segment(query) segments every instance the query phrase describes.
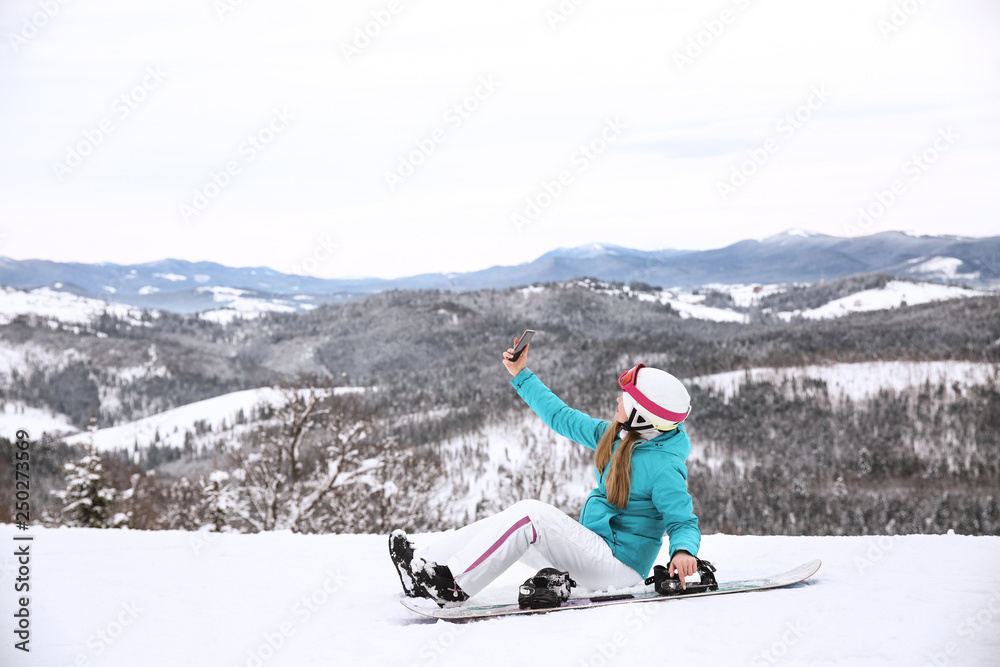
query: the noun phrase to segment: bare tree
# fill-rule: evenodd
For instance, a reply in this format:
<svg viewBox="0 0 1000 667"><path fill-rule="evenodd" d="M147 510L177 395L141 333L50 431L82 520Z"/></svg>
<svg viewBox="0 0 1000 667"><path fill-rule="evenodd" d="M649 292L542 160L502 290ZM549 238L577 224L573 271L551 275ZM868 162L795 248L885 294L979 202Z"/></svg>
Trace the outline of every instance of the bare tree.
<svg viewBox="0 0 1000 667"><path fill-rule="evenodd" d="M312 385L302 388L283 388L277 405L260 407L259 412L265 418L263 426L229 448L228 453L234 465L233 475L239 484L243 502L239 504L242 519L255 531L289 529L297 532L324 530L326 517L334 514L329 505L339 489L353 485L374 483L371 475L382 463L382 447L374 421L375 414L362 395L337 395L332 388Z"/></svg>
<svg viewBox="0 0 1000 667"><path fill-rule="evenodd" d="M382 467L372 473L372 484L356 486L345 494L345 504L338 504L340 511L338 530L374 533L387 533L396 528L403 527L410 531L432 530L441 524L444 511L444 500L449 494L442 465L436 455L427 451L399 445L394 438L386 442Z"/></svg>
<svg viewBox="0 0 1000 667"><path fill-rule="evenodd" d="M558 507L568 514L576 514L579 510L579 490L572 486L573 479L567 467L577 462L558 455L551 439L540 443L537 435L527 428L522 428L521 435L525 457L523 463L516 467L501 466L499 488L495 502L484 504L482 511L492 513L523 499L537 499Z"/></svg>

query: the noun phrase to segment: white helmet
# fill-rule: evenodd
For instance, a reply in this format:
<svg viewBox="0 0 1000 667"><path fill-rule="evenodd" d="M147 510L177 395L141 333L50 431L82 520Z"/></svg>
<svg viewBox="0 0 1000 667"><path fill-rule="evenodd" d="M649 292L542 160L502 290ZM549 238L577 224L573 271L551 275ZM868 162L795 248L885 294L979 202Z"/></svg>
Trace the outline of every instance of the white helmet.
<svg viewBox="0 0 1000 667"><path fill-rule="evenodd" d="M621 375L619 379L619 384L623 391L623 407L628 419L624 426L625 430L641 431L653 428L663 431L672 430L690 414L691 406L689 393L681 382L671 374L639 363Z"/></svg>

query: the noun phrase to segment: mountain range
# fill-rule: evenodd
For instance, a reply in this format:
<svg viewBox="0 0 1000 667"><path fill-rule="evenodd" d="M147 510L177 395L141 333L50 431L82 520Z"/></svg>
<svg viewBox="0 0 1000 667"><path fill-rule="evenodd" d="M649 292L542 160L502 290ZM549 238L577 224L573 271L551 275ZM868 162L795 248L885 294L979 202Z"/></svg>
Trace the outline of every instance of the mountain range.
<svg viewBox="0 0 1000 667"><path fill-rule="evenodd" d="M553 250L530 262L512 266L498 266L467 273L432 273L394 279L368 278L333 279L282 273L266 267L229 267L216 263L169 259L136 265L67 263L0 258L0 284L26 290L42 288L141 307L188 313L210 310L238 296L272 304L275 310L305 311L320 303L352 300L368 294L397 289L433 289L459 291L502 288L551 282L586 276L607 281L663 287L690 287L717 284L783 284L809 282L863 273L880 272L926 280L958 282L978 287L1000 287L1000 237L915 236L896 231L853 238L834 237L801 230L791 230L760 240L746 240L718 249L698 251L668 249L648 251L601 244Z"/></svg>

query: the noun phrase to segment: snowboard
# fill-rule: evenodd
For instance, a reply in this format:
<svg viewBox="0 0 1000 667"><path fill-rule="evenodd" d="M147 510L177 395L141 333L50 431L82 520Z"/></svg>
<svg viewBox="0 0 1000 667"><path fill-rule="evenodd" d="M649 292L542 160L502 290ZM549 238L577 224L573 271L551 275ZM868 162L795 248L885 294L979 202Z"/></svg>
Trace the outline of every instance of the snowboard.
<svg viewBox="0 0 1000 667"><path fill-rule="evenodd" d="M717 590L697 593L663 596L651 590L646 592L598 595L587 597L571 598L558 607L543 609L521 609L517 603L481 606L474 605L448 608L437 608L430 600L423 598L402 598L401 603L408 609L421 615L453 622L521 614L539 614L623 604L664 601L775 589L801 583L816 573L821 565L821 560L813 560L787 572L763 578L719 583Z"/></svg>

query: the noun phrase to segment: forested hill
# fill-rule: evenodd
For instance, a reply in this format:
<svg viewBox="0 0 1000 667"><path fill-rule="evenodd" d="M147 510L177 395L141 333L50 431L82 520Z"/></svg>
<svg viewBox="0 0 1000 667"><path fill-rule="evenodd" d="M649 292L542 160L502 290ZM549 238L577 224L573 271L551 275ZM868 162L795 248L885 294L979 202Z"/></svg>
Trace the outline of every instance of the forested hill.
<svg viewBox="0 0 1000 667"><path fill-rule="evenodd" d="M110 428L221 394L280 384L373 388L359 395L359 424L367 424L369 461L355 460L356 476L387 495L342 496L334 506L353 510L315 516L298 530L380 531L392 522L442 528L491 511L518 496L540 497L575 513L591 473L586 453L560 443L534 419L510 387L498 355L526 327L538 331L528 356L531 368L570 405L600 417L610 414L621 370L639 361L669 370L689 382L695 406L688 428L695 446L689 480L706 531L804 533L960 530L992 534L1000 531L1000 403L995 370L1000 358L1000 296L976 296L822 319L780 318L760 300L743 308L743 323L690 318L639 287L580 280L521 288L464 292L392 291L299 314L272 314L226 324L166 313L105 314L81 325L43 316L18 316L0 327L2 398L14 413L47 410L69 430L80 430L94 414L98 427ZM123 457L106 454L119 490L131 488L133 527L198 527L222 498L249 498L248 447L264 446L282 416L274 407L200 417L134 437ZM79 450L42 438L50 468L38 471L42 491L61 488L61 464L80 456ZM782 293L783 307L806 309L841 292L826 284ZM786 368L781 378L748 374L732 388L708 377L760 368ZM280 516L254 523L235 510L226 523L238 531L284 525ZM325 456L319 448L302 459L317 472ZM724 301L727 295L708 291L703 302ZM829 368L847 389L815 369ZM327 431L315 433L317 448Z"/></svg>
<svg viewBox="0 0 1000 667"><path fill-rule="evenodd" d="M653 357L681 378L758 366L782 366L841 361L957 359L994 362L1000 359L1000 297L992 295L854 314L834 319L784 321L766 307L768 299L782 298L782 308L809 308L821 291L827 299L839 295L836 285L851 280L866 290L872 283L851 278L765 297L755 305L743 308L745 323L721 322L684 317L668 303L647 298L649 293L597 281L569 281L545 286L464 292L390 291L343 304L328 304L302 314L273 314L221 324L196 317L138 310L126 317L105 313L84 324L43 315L21 315L0 326L4 363L0 368L0 389L7 398L67 415L81 429L93 413L104 427L221 394L312 376L340 385L384 385L388 396L404 395L418 407L463 400L471 394L502 401L490 408L510 405L497 362L499 352L527 327L538 331L531 353L532 366L541 369L552 383L587 403L606 389L594 379L613 376L631 359ZM701 297L707 303L727 297L707 290ZM387 409L401 409L402 401L389 400Z"/></svg>

